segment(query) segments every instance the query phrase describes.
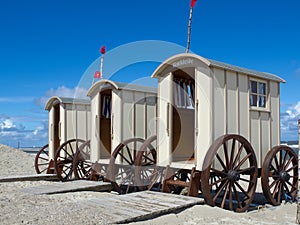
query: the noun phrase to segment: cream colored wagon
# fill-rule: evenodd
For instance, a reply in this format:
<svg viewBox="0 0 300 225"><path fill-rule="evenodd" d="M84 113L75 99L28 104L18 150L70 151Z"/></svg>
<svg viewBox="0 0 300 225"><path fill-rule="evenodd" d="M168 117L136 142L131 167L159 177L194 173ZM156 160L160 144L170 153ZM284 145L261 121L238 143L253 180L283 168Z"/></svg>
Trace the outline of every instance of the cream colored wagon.
<svg viewBox="0 0 300 225"><path fill-rule="evenodd" d="M242 68L206 59L200 56L191 54L181 54L170 58L160 65L151 77L157 78L159 83L158 92L159 99L158 106L158 115L161 121L166 121L158 124L157 165L166 166L175 172L176 176L165 177L163 191L169 191L179 186L189 186L189 195L198 195L199 189L208 204L239 211L247 210L253 199L257 182L257 178L261 176L262 186L265 196L272 204L278 204L283 200L295 199L297 188L297 156L293 150L285 146L279 146L280 142L280 83L286 82L279 77L269 73L265 73ZM190 180L184 175L188 171Z"/></svg>
<svg viewBox="0 0 300 225"><path fill-rule="evenodd" d="M286 146L280 146L280 83L286 82L281 78L269 73L255 71L211 60L192 54L179 54L168 59L159 66L151 76L158 79L158 102L157 139L153 138L146 143L156 142L156 165L147 164L145 156L142 163L135 165L135 169L127 177L136 177L130 185L137 186L140 190L153 188L167 192L187 194L191 196L203 196L207 204L237 211L244 211L248 209L253 199L257 184L257 178L261 177L262 188L266 199L276 206L282 201L295 200L297 189L298 165L297 156L293 150ZM141 155L147 155L148 150L140 148Z"/></svg>
<svg viewBox="0 0 300 225"><path fill-rule="evenodd" d="M138 151L137 151L147 138L156 135L157 99L157 88L133 84L121 83L103 79L94 84L89 90L87 94L90 98L91 104L91 135L90 140L80 146L80 151L76 154L74 162L74 171L77 179L99 179L106 174L107 167L111 164L117 170L114 184L116 188L120 187L122 182L122 176L125 175L124 168L133 165ZM111 173L114 170L110 169Z"/></svg>
<svg viewBox="0 0 300 225"><path fill-rule="evenodd" d="M61 180L71 179L73 172L73 158L80 144L81 144L85 141L90 139L90 125L91 109L89 100L69 98L55 96L50 98L46 104L45 109L49 111L48 134L48 144L46 145L37 153L35 161L36 173L56 173Z"/></svg>

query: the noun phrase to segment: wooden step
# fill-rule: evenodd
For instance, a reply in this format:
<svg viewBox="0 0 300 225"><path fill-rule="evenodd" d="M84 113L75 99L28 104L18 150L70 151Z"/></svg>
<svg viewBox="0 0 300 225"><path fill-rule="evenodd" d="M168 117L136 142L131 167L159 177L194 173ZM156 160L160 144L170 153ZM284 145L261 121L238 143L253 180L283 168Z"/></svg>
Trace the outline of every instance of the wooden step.
<svg viewBox="0 0 300 225"><path fill-rule="evenodd" d="M169 180L165 182L168 184L166 185L174 185L184 187L189 187L189 182L185 182L180 180Z"/></svg>
<svg viewBox="0 0 300 225"><path fill-rule="evenodd" d="M113 195L110 197L93 199L77 202L77 204L82 204L91 208L99 210L99 214L100 213L109 218L108 224L120 224L132 222L143 221L148 219L152 219L165 214L178 212L180 210L188 208L198 204L203 204L204 202L203 198L198 198L159 192L143 191L124 195Z"/></svg>
<svg viewBox="0 0 300 225"><path fill-rule="evenodd" d="M15 175L3 177L0 177L0 182L8 182L25 181L33 181L48 180L52 181L54 180L58 180L58 178L56 174L35 174L31 175Z"/></svg>
<svg viewBox="0 0 300 225"><path fill-rule="evenodd" d="M46 185L42 185L24 188L21 190L24 192L37 195L44 194L54 194L71 192L84 191L111 191L112 187L111 183L105 182L92 181L84 180L74 180L76 181L60 182L50 182L52 183Z"/></svg>

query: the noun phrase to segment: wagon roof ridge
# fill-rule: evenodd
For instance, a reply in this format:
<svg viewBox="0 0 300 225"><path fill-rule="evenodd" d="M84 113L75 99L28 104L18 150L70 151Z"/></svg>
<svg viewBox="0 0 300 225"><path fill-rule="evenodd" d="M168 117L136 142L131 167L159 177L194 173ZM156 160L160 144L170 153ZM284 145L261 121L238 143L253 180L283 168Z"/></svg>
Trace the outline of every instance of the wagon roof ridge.
<svg viewBox="0 0 300 225"><path fill-rule="evenodd" d="M57 103L56 102L60 104L60 103L67 104L75 104L84 105L88 105L90 104L90 100L88 99L78 98L64 97L56 96L52 96L47 102L45 108L45 110L50 110L53 105Z"/></svg>
<svg viewBox="0 0 300 225"><path fill-rule="evenodd" d="M155 78L161 75L160 73L166 68L171 65L174 67L179 67L186 64L190 64L193 63L188 61L189 58L196 59L203 62L205 64L209 67L216 67L248 75L256 77L275 81L285 83L286 81L280 77L276 75L266 72L262 72L237 66L226 63L221 62L211 59L205 58L199 55L190 53L181 53L183 54L178 54L171 57L164 61L154 72L151 77ZM184 61L185 57L187 59Z"/></svg>
<svg viewBox="0 0 300 225"><path fill-rule="evenodd" d="M102 85L108 84L112 86L114 88L118 90L125 90L136 91L153 93L157 93L157 89L156 87L146 86L136 84L121 82L117 82L110 80L106 79L102 79L100 80L94 84L92 86L88 91L87 94L87 96L92 96L95 91L99 91Z"/></svg>

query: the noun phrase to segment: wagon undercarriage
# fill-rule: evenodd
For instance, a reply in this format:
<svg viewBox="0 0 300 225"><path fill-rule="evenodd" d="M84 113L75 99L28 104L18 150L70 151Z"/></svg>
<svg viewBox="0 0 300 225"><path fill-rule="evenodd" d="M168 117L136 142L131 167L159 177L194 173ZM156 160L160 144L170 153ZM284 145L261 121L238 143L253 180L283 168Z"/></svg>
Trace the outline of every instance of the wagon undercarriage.
<svg viewBox="0 0 300 225"><path fill-rule="evenodd" d="M140 138L131 138L119 144L113 152L111 158L94 163L90 162L90 141L74 140L68 141L58 148L54 161L56 174L63 181L77 179L99 180L111 182L114 190L121 194L147 190L159 191L204 198L207 204L239 212L247 211L253 200L259 176L255 153L249 142L240 135L224 135L216 140L209 149L204 161L203 171L198 171L195 166L191 169L174 168L169 166L165 167L157 165L157 153L152 143L156 141L156 135L145 140ZM294 201L296 197L298 177L298 163L296 153L290 148L286 146L278 146L271 149L265 158L261 174L261 180L263 192L267 201L274 205L278 205L283 201ZM49 172L49 169L45 169L45 162L37 165L37 172ZM68 153L66 146L73 150ZM41 155L39 160L46 160ZM45 153L45 147L40 151Z"/></svg>

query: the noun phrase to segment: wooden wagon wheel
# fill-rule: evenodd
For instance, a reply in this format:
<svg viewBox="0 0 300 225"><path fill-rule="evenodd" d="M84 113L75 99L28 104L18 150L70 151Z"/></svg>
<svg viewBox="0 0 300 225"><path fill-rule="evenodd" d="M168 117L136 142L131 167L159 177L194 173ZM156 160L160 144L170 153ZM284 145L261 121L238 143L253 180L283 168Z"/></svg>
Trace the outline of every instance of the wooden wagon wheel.
<svg viewBox="0 0 300 225"><path fill-rule="evenodd" d="M47 172L49 165L49 157L48 148L48 144L47 144L40 149L36 155L35 160L35 169L37 173L37 174L46 173L48 173Z"/></svg>
<svg viewBox="0 0 300 225"><path fill-rule="evenodd" d="M91 152L90 147L90 140L87 141L80 145L78 151L75 153L73 161L73 167L75 179L90 179L92 167L92 163L90 160L90 156Z"/></svg>
<svg viewBox="0 0 300 225"><path fill-rule="evenodd" d="M287 146L276 146L271 149L266 156L263 164L262 171L262 175L261 179L263 192L266 198L271 204L275 205L279 205L282 200L289 201L294 201L297 195L298 179L298 161L297 156L294 150Z"/></svg>
<svg viewBox="0 0 300 225"><path fill-rule="evenodd" d="M153 143L157 140L157 136L155 135L150 137L143 143L138 151L134 164L135 166L135 177L136 185L138 186L139 190L152 189L155 185L155 189L160 189L160 186L162 182L162 170L160 169L156 166L157 160L157 154L156 150L153 146Z"/></svg>
<svg viewBox="0 0 300 225"><path fill-rule="evenodd" d="M216 205L220 207L240 212L246 211L253 199L256 187L258 174L257 163L254 150L248 141L240 135L229 135L231 134L222 136L215 141L209 149L205 157L203 165L203 171L201 175L201 184L203 196L207 204L214 206Z"/></svg>
<svg viewBox="0 0 300 225"><path fill-rule="evenodd" d="M54 159L54 162L56 173L58 177L61 181L65 181L69 180L74 179L73 172L73 159L76 152L79 148L80 144L84 143L84 140L78 139L72 139L65 142L61 145L59 147L56 151Z"/></svg>
<svg viewBox="0 0 300 225"><path fill-rule="evenodd" d="M107 170L106 179L112 183L114 190L120 194L124 194L138 190L135 179L135 169L134 164L137 154L138 150L145 140L140 138L133 138L126 140L121 143L116 147L111 156L109 164Z"/></svg>

